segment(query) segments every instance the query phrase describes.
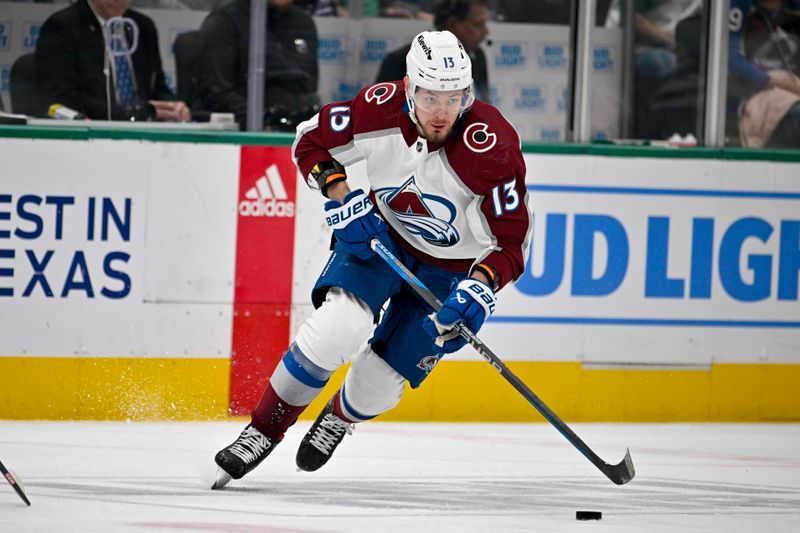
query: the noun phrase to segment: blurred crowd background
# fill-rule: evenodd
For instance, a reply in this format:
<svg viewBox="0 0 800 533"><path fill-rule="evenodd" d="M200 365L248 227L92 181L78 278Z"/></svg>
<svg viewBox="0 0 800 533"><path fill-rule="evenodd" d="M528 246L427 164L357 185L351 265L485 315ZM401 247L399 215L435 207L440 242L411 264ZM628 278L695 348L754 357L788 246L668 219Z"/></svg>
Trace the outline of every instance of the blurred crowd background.
<svg viewBox="0 0 800 533"><path fill-rule="evenodd" d="M500 108L528 142L667 142L680 145L737 146L760 148L799 148L800 139L800 0L261 0L263 8L250 0L78 0L74 2L0 1L0 111L39 117L85 117L93 120L203 122L228 113L242 130L289 131L327 102L351 99L366 84L402 79L410 38L422 29L448 29L458 36L473 59L476 95ZM263 78L263 85L254 86L249 81ZM250 42L263 44L251 51ZM257 120L247 115L258 109Z"/></svg>

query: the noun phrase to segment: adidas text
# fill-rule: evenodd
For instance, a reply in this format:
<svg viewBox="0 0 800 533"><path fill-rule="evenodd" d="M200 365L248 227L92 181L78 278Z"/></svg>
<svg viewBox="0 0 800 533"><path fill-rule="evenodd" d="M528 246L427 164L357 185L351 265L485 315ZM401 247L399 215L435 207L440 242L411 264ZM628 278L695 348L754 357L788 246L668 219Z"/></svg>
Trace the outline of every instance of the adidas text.
<svg viewBox="0 0 800 533"><path fill-rule="evenodd" d="M293 201L279 200L274 198L266 200L243 200L239 203L238 210L240 216L269 217L293 217L295 213L295 206Z"/></svg>

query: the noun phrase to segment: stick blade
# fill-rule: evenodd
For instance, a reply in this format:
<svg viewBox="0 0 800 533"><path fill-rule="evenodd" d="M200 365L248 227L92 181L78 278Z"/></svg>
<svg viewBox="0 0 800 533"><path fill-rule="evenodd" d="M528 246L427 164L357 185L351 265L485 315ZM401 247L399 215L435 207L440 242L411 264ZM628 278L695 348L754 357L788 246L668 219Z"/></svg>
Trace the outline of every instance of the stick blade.
<svg viewBox="0 0 800 533"><path fill-rule="evenodd" d="M24 502L28 507L32 504L27 497L22 484L17 480L12 472L8 471L5 467L0 464L3 476L12 487L19 496Z"/></svg>
<svg viewBox="0 0 800 533"><path fill-rule="evenodd" d="M615 465L611 465L607 464L601 469L606 476L613 482L618 485L623 485L632 480L635 476L635 471L629 449L626 449L626 454L622 461Z"/></svg>

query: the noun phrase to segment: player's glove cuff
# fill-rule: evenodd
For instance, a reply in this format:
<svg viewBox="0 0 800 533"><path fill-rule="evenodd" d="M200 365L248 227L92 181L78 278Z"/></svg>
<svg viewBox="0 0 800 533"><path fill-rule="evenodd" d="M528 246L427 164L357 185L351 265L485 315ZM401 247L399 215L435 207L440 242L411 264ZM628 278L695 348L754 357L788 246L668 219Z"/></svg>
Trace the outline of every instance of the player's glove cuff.
<svg viewBox="0 0 800 533"><path fill-rule="evenodd" d="M334 160L319 162L312 168L306 180L310 188L320 190L323 195L327 198L327 188L333 184L347 179L345 169L341 164Z"/></svg>
<svg viewBox="0 0 800 533"><path fill-rule="evenodd" d="M385 234L387 230L386 224L366 194L361 189L350 192L345 198L343 205L334 199L325 203L326 222L333 230L337 244L343 250L365 260L373 256L374 252L368 243L374 236L386 243Z"/></svg>

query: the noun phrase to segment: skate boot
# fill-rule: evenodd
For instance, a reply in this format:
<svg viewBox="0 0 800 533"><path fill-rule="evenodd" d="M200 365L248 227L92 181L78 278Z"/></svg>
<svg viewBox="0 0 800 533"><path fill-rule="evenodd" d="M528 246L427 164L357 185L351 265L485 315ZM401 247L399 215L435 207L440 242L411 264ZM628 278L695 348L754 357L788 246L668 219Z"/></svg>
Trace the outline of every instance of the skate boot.
<svg viewBox="0 0 800 533"><path fill-rule="evenodd" d="M333 412L333 399L326 406L310 429L304 437L297 452L296 461L297 467L305 471L316 471L328 461L336 448L342 440L345 434L351 434L355 425L344 421Z"/></svg>
<svg viewBox="0 0 800 533"><path fill-rule="evenodd" d="M279 441L274 441L265 436L252 426L248 425L234 442L217 453L215 457L215 461L219 468L216 480L212 486L214 490L222 488L232 479L239 479L259 465L272 451Z"/></svg>

